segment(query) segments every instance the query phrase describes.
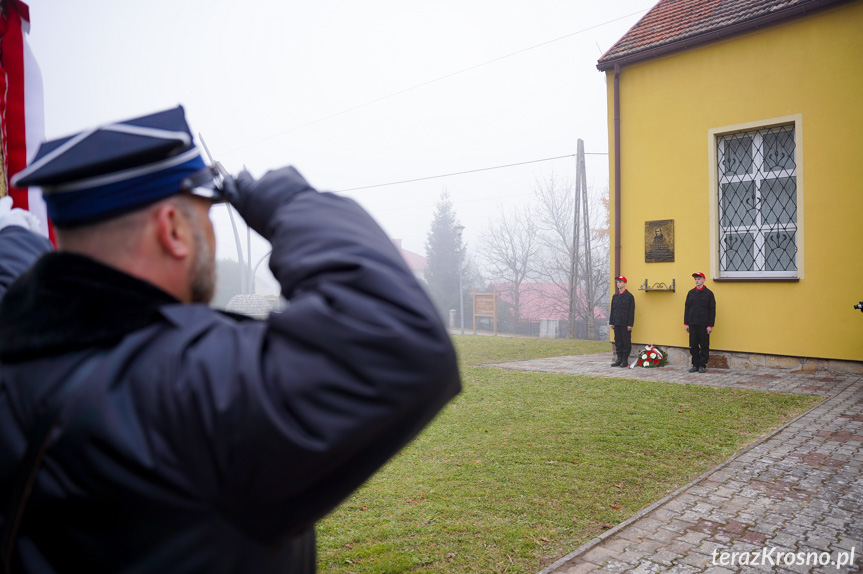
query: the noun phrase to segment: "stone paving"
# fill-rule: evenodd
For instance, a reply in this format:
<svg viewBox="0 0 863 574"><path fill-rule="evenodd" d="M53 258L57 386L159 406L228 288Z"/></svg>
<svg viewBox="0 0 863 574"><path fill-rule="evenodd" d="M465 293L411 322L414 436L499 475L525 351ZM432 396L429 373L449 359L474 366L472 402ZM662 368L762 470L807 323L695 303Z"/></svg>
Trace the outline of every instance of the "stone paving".
<svg viewBox="0 0 863 574"><path fill-rule="evenodd" d="M655 369L610 368L610 353L597 354L493 364L506 369L582 374L820 395L826 397L822 403L707 473L542 570L539 574L655 573L660 572L725 574L736 572L817 573L863 573L863 375L822 372L810 374L772 369L710 369L704 374L690 374L685 367L667 366Z"/></svg>

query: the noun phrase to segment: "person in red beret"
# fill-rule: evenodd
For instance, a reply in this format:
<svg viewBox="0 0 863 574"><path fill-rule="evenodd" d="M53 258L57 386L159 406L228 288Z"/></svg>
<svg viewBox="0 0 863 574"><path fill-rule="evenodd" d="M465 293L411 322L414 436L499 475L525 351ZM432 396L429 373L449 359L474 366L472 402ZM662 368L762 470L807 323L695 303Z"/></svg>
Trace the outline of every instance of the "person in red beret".
<svg viewBox="0 0 863 574"><path fill-rule="evenodd" d="M634 322L635 303L634 296L626 290L627 279L623 275L615 277L616 291L612 297L609 315L609 325L613 327L617 360L609 366L613 367L627 367L631 348L631 333Z"/></svg>
<svg viewBox="0 0 863 574"><path fill-rule="evenodd" d="M705 275L700 272L691 274L695 281L695 287L688 292L685 303L684 320L684 326L689 335L689 343L692 360L692 366L689 370L690 373L700 372L705 373L709 355L709 336L712 331L715 322L716 308L715 295L705 285Z"/></svg>

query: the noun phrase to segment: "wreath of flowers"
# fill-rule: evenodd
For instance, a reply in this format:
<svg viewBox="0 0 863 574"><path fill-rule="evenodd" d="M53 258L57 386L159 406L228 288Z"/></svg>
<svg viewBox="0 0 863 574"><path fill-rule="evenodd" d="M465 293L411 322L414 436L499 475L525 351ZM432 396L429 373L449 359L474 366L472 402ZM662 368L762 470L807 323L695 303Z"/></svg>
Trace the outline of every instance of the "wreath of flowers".
<svg viewBox="0 0 863 574"><path fill-rule="evenodd" d="M657 347L650 345L646 345L636 356L636 360L631 364L629 368L639 367L648 368L653 368L663 366L668 362L667 357L665 352Z"/></svg>

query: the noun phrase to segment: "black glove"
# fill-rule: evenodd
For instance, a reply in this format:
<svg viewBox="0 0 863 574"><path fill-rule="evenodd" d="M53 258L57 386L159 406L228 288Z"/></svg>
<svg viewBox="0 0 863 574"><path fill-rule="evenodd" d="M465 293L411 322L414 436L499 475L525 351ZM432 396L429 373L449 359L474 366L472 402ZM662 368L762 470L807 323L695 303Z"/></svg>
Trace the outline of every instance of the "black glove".
<svg viewBox="0 0 863 574"><path fill-rule="evenodd" d="M272 217L278 208L288 202L300 192L315 191L294 167L290 166L267 172L261 179L256 180L244 169L235 180L226 181L225 192L228 199L250 227L268 239L268 227Z"/></svg>

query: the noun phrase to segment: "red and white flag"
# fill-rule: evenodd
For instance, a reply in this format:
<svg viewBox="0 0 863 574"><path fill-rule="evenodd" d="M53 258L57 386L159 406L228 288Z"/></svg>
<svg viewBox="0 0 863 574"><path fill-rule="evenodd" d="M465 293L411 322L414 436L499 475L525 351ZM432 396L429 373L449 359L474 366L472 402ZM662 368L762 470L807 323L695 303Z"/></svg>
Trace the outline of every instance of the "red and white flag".
<svg viewBox="0 0 863 574"><path fill-rule="evenodd" d="M53 231L49 226L45 204L39 188L14 188L9 183L11 176L26 167L28 161L36 152L39 145L44 139L44 114L43 91L41 73L26 40L30 25L29 6L20 0L0 0L0 101L0 129L2 129L3 173L7 189L14 202L14 206L28 210L40 221L41 233L54 242Z"/></svg>

